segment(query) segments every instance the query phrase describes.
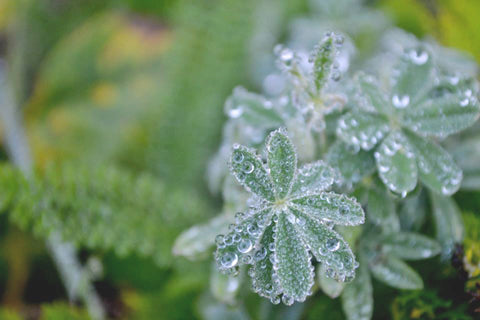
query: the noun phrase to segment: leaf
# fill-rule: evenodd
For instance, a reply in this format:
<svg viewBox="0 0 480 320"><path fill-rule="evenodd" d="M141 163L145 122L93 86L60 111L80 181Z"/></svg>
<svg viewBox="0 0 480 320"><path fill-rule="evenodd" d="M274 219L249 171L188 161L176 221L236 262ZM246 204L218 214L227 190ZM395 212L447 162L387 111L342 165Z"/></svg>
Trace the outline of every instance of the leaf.
<svg viewBox="0 0 480 320"><path fill-rule="evenodd" d="M297 166L297 159L294 147L287 135L285 129L279 129L272 132L267 139L266 145L267 155L267 164L270 171L269 172L273 182L277 198L282 199L289 193L295 177Z"/></svg>
<svg viewBox="0 0 480 320"><path fill-rule="evenodd" d="M331 75L334 62L336 56L338 52L338 47L343 43L343 37L339 35L332 33L328 33L322 40L315 48L313 52L311 53L310 60L313 61L313 73L314 83L318 93L320 92Z"/></svg>
<svg viewBox="0 0 480 320"><path fill-rule="evenodd" d="M360 204L355 199L351 198L331 192L323 192L319 194L311 194L291 200L291 203L295 204L297 208L317 221L329 221L341 225L356 225L364 223L365 218L363 210Z"/></svg>
<svg viewBox="0 0 480 320"><path fill-rule="evenodd" d="M366 112L350 112L342 116L338 121L337 134L344 142L358 146L367 151L371 149L389 132L388 119L384 116L376 113Z"/></svg>
<svg viewBox="0 0 480 320"><path fill-rule="evenodd" d="M374 158L371 153L366 152L362 150L355 150L355 147L339 140L337 140L329 149L326 158L327 162L333 167L338 169L347 184L352 184L357 183L365 176L369 175L375 171L375 163Z"/></svg>
<svg viewBox="0 0 480 320"><path fill-rule="evenodd" d="M290 206L289 210L291 215L288 216L290 221L295 221L294 225L298 234L300 234L305 244L309 246L310 250L317 260L330 266L326 271L326 275L331 278L344 282L350 281L354 278L355 270L357 266L354 256L349 246L338 233L331 229L327 226L319 223L303 212Z"/></svg>
<svg viewBox="0 0 480 320"><path fill-rule="evenodd" d="M299 168L297 176L291 190L290 195L293 196L303 194L308 190L310 192L315 192L322 191L327 189L334 183L335 173L334 169L324 162L320 160L315 162L306 164Z"/></svg>
<svg viewBox="0 0 480 320"><path fill-rule="evenodd" d="M215 298L223 303L232 305L235 304L238 292L240 288L241 283L243 279L243 274L235 276L231 275L226 275L219 272L214 263L213 266L210 278L210 291Z"/></svg>
<svg viewBox="0 0 480 320"><path fill-rule="evenodd" d="M52 232L59 232L61 237L79 246L85 246L92 249L113 250L119 255L134 253L153 258L158 265L167 266L172 263L171 251L174 240L182 230L201 220L206 218L207 207L200 197L187 189L168 188L156 178L148 174L134 175L128 171L111 165L94 167L73 163L65 163L61 165L48 166L41 172L36 172L28 182L20 171L8 165L0 165L0 194L8 193L12 187L18 186L8 204L9 219L22 228L33 231L40 238L48 238Z"/></svg>
<svg viewBox="0 0 480 320"><path fill-rule="evenodd" d="M342 292L345 286L345 282L340 282L326 276L326 265L322 265L317 268L317 282L323 292L331 298L337 298Z"/></svg>
<svg viewBox="0 0 480 320"><path fill-rule="evenodd" d="M454 162L451 156L441 147L437 144L421 137L405 129L404 132L415 154L415 155L420 173L420 180L434 192L445 195L450 195L456 192L460 186L462 178L462 171Z"/></svg>
<svg viewBox="0 0 480 320"><path fill-rule="evenodd" d="M372 223L381 227L386 234L400 231L400 225L398 217L396 213L394 200L392 198L383 188L371 188L368 194L368 198L367 217Z"/></svg>
<svg viewBox="0 0 480 320"><path fill-rule="evenodd" d="M396 257L408 260L416 260L429 258L438 254L441 249L437 242L420 234L408 232L401 232L397 233L393 233L386 236L382 241L383 248L389 253L396 256Z"/></svg>
<svg viewBox="0 0 480 320"><path fill-rule="evenodd" d="M379 260L370 263L370 269L374 277L388 285L400 289L405 289L414 290L423 288L423 282L420 276L415 271L402 261L392 256L382 256Z"/></svg>
<svg viewBox="0 0 480 320"><path fill-rule="evenodd" d="M234 146L230 162L230 169L237 180L246 190L266 199L273 201L275 199L274 190L272 182L260 158L255 155L253 151L243 146L235 145Z"/></svg>
<svg viewBox="0 0 480 320"><path fill-rule="evenodd" d="M368 265L362 259L359 268L358 268L356 277L351 283L347 284L343 291L341 298L342 300L342 306L348 320L370 320L373 313L373 290L370 275L368 271Z"/></svg>
<svg viewBox="0 0 480 320"><path fill-rule="evenodd" d="M406 138L401 132L396 131L391 133L382 143L375 153L375 157L379 175L386 186L392 191L404 195L408 192L413 190L417 183L417 167L413 153Z"/></svg>
<svg viewBox="0 0 480 320"><path fill-rule="evenodd" d="M417 106L406 108L401 122L415 132L426 135L441 137L445 137L470 127L478 118L480 110L480 106L477 96L477 91L471 86L458 86L460 87L447 88L449 87L439 86L433 89L433 97L429 97Z"/></svg>
<svg viewBox="0 0 480 320"><path fill-rule="evenodd" d="M287 218L285 214L279 214L275 242L275 261L276 275L278 278L279 284L282 289L284 295L284 299L291 299L299 301L304 301L309 294L313 283L313 267L310 260L310 255L304 246L299 234Z"/></svg>
<svg viewBox="0 0 480 320"><path fill-rule="evenodd" d="M396 75L394 81L392 91L392 103L396 108L401 109L407 108L410 105L414 105L421 98L425 95L431 84L434 70L433 60L431 53L422 47L407 49L404 56L397 66L395 71Z"/></svg>
<svg viewBox="0 0 480 320"><path fill-rule="evenodd" d="M449 258L453 252L455 244L461 243L464 237L464 228L460 212L457 206L452 198L439 195L434 193L430 193L430 197L432 201L432 211L436 228L436 237L442 247L442 258Z"/></svg>
<svg viewBox="0 0 480 320"><path fill-rule="evenodd" d="M225 234L228 230L228 225L233 222L233 215L226 213L217 216L204 224L194 226L181 233L176 239L172 249L172 253L177 256L182 256L187 258L190 260L197 260L208 256L209 250L215 245L215 236L218 234Z"/></svg>
<svg viewBox="0 0 480 320"><path fill-rule="evenodd" d="M362 72L358 72L355 76L354 80L356 87L356 92L355 99L364 110L371 112L375 112L386 115L390 114L393 109L390 101L385 93L380 87L378 80L373 76Z"/></svg>
<svg viewBox="0 0 480 320"><path fill-rule="evenodd" d="M277 304L280 302L278 296L281 292L277 282L274 281L275 270L273 266L274 252L271 248L275 241L274 236L274 223L267 227L264 233L257 244L261 250L265 249L265 255L263 259L257 259L264 254L253 260L253 264L249 271L252 281L253 290L261 296L271 299L271 302Z"/></svg>
<svg viewBox="0 0 480 320"><path fill-rule="evenodd" d="M427 213L427 209L426 198L422 192L421 193L410 196L407 197L401 204L398 214L400 220L401 230L419 231L425 221Z"/></svg>
<svg viewBox="0 0 480 320"><path fill-rule="evenodd" d="M242 118L246 123L258 128L272 128L281 126L283 122L282 118L273 107L272 102L257 94L249 92L242 87L236 87L234 90L232 95L226 100L224 108L226 115L233 119Z"/></svg>
<svg viewBox="0 0 480 320"><path fill-rule="evenodd" d="M480 157L480 138L477 134L468 138L460 140L462 141L453 140L448 149L451 153L455 161L462 170L463 172L463 178L461 186L462 190L469 190L474 191L480 189L480 164L478 160Z"/></svg>
<svg viewBox="0 0 480 320"><path fill-rule="evenodd" d="M268 207L264 209L257 209L248 214L238 213L236 217L237 222L230 227L230 232L224 236L221 234L216 236L215 241L217 245L217 249L215 253L215 258L219 270L226 273L235 272L239 265L244 264L251 264L253 258L252 256L257 240L259 239L271 218L271 213L272 209Z"/></svg>

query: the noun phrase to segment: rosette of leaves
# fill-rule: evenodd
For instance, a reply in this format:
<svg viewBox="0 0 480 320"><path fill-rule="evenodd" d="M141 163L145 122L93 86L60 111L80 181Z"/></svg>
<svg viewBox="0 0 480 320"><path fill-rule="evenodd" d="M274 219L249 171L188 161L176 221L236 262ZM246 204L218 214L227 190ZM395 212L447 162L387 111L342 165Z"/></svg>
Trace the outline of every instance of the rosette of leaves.
<svg viewBox="0 0 480 320"><path fill-rule="evenodd" d="M281 299L285 304L290 305L295 301L304 301L311 292L314 277L312 261L312 254L325 268L326 275L339 281L352 281L358 264L348 244L333 228L334 225L352 226L364 223L364 212L359 203L354 199L331 192L326 191L334 182L334 170L321 161L307 164L297 169L297 156L293 145L284 129L278 129L269 135L266 142L266 163L248 147L234 145L230 163L231 171L239 183L252 194L256 204L243 213L237 213L235 223L230 226L230 232L225 235L218 235L216 239L217 249L215 257L219 271L236 274L240 265L250 265L249 274L252 279L254 290L260 295L271 299L272 303L279 303Z"/></svg>
<svg viewBox="0 0 480 320"><path fill-rule="evenodd" d="M454 77L442 75L435 66L432 54L422 47L416 47L405 51L404 55L399 59L388 88L383 88L375 77L361 73L356 75L355 82L357 88L356 101L359 107L347 113L338 120L337 135L345 142L365 150L370 150L376 147L374 155L379 176L390 190L404 196L415 188L418 179L434 192L449 196L457 191L462 179L462 171L455 163L452 158L436 141L471 126L478 118L480 107L478 100L478 84L473 78Z"/></svg>

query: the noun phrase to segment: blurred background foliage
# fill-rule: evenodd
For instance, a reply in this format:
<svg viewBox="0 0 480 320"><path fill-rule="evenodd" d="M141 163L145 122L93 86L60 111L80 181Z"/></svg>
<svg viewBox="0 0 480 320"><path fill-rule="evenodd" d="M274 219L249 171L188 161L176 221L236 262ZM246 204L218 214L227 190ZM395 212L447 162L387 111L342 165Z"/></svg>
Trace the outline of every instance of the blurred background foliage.
<svg viewBox="0 0 480 320"><path fill-rule="evenodd" d="M119 178L139 173L148 174L160 197L143 205L162 211L156 219L165 223L151 239L158 252L154 259L133 247L117 256L109 246L91 246L81 241L80 261L97 274L95 285L109 316L116 319L248 319L247 313L254 319L318 319L328 314L328 319L343 319L339 303L319 293L304 304L288 308L271 305L246 291L241 298L247 301L246 309L232 309L217 302L209 291L210 261L193 263L181 258L173 258L170 249L176 236L189 225L205 221L220 211L220 200L208 194L205 179L205 165L220 141L224 101L237 84L257 90L273 66L271 52L274 44L284 41L301 29L299 18L315 19L319 1L286 0L0 0L0 57L5 60L17 107L24 110L27 133L36 167L40 173L47 172L49 163L68 163L73 173L79 166L86 168L85 175L101 182L102 173L87 168L118 167ZM439 265L419 262L417 267L424 277L428 290L403 293L397 297L392 289L375 284L375 319L470 319L467 313L480 289L461 277L466 271L471 279L479 276L480 250L480 192L460 192L456 197L464 215L467 228L466 241L456 257L466 263L443 264L439 272L429 273ZM88 319L82 306L69 301L58 274L40 239L8 222L8 213L0 216L0 294L2 305L0 319ZM421 37L433 37L442 44L468 51L480 63L480 2L475 0L371 0L364 3L372 9L369 23L375 27L355 38L361 54L367 55L375 42L375 31L392 23ZM350 20L363 17L353 12L343 21L332 12L324 12L341 31L352 33ZM69 196L54 177L48 176L52 188ZM119 194L127 195L134 182L119 187ZM3 211L15 210L1 194ZM6 161L6 152L2 147L0 155ZM139 227L139 237L148 232ZM36 198L25 190L25 198ZM162 201L170 202L167 212ZM102 192L109 194L109 184ZM148 224L151 220L132 222ZM91 200L100 203L105 198Z"/></svg>

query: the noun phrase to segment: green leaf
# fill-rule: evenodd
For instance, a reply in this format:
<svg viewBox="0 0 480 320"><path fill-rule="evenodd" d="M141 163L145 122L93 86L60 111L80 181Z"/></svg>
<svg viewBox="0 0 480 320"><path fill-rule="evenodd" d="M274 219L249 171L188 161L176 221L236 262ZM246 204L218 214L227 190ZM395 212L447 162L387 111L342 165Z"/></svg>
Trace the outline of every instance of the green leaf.
<svg viewBox="0 0 480 320"><path fill-rule="evenodd" d="M330 278L326 276L327 267L324 265L322 265L317 268L317 282L323 292L331 298L337 298L342 292L346 284L344 282L340 282L334 279Z"/></svg>
<svg viewBox="0 0 480 320"><path fill-rule="evenodd" d="M317 192L322 191L327 189L334 183L335 173L334 169L324 162L320 160L315 162L306 164L299 168L297 176L291 190L290 195L293 196L303 194L307 191L312 192Z"/></svg>
<svg viewBox="0 0 480 320"><path fill-rule="evenodd" d="M464 235L464 228L460 212L457 206L452 198L439 195L434 193L429 193L432 201L432 211L436 228L436 237L442 247L442 257L447 258L451 256L453 252L455 244L462 242Z"/></svg>
<svg viewBox="0 0 480 320"><path fill-rule="evenodd" d="M231 305L235 304L237 296L243 280L243 272L236 276L230 275L221 274L214 264L213 265L210 278L210 291L217 300L227 304Z"/></svg>
<svg viewBox="0 0 480 320"><path fill-rule="evenodd" d="M266 145L267 155L267 163L274 186L277 198L282 199L289 193L294 180L297 167L297 156L293 145L287 135L285 129L279 129L272 132L267 139Z"/></svg>
<svg viewBox="0 0 480 320"><path fill-rule="evenodd" d="M371 188L368 194L368 200L367 215L368 219L374 224L380 226L387 234L400 231L400 225L398 217L396 213L394 199L382 188Z"/></svg>
<svg viewBox="0 0 480 320"><path fill-rule="evenodd" d="M37 172L27 181L21 172L7 165L0 165L0 194L9 193L12 188L17 188L7 204L10 220L22 228L31 230L39 237L48 238L52 232L60 233L61 237L77 245L94 249L113 250L120 255L135 253L153 258L157 264L164 266L171 264L172 260L171 252L174 240L180 232L198 221L206 218L207 206L196 194L188 190L167 187L155 177L147 174L134 175L128 171L111 165L94 167L72 163L65 163L61 165L49 166L41 172Z"/></svg>
<svg viewBox="0 0 480 320"><path fill-rule="evenodd" d="M294 225L288 220L286 214L283 213L278 216L278 220L275 243L275 259L276 275L284 295L284 302L291 299L299 301L304 301L309 294L313 283L313 267L310 260L310 256L307 250L304 246L299 234L295 229Z"/></svg>
<svg viewBox="0 0 480 320"><path fill-rule="evenodd" d="M392 105L390 101L385 93L380 87L380 85L376 77L366 74L362 72L358 72L355 76L354 80L356 87L356 94L355 99L364 110L371 112L375 112L386 115L390 114L393 109Z"/></svg>
<svg viewBox="0 0 480 320"><path fill-rule="evenodd" d="M242 87L236 87L234 90L232 95L226 100L224 108L226 115L233 119L240 118L256 128L273 128L281 126L283 122L282 118L274 108L272 102L257 94L249 92Z"/></svg>
<svg viewBox="0 0 480 320"><path fill-rule="evenodd" d="M197 260L208 256L211 248L215 245L215 236L219 234L225 234L228 230L228 225L233 222L233 214L228 213L217 216L204 224L194 226L181 233L177 238L173 246L172 253L177 256L182 256L192 260Z"/></svg>
<svg viewBox="0 0 480 320"><path fill-rule="evenodd" d="M383 182L392 191L404 195L408 192L414 189L417 183L417 167L414 155L405 136L400 132L396 131L391 133L382 143L375 153L375 157L379 175Z"/></svg>
<svg viewBox="0 0 480 320"><path fill-rule="evenodd" d="M275 197L273 184L260 158L255 155L254 151L239 145L234 145L234 146L230 162L230 169L237 180L246 190L268 200L274 201Z"/></svg>
<svg viewBox="0 0 480 320"><path fill-rule="evenodd" d="M426 198L423 192L419 192L421 193L413 195L407 197L406 199L402 201L398 214L400 220L401 230L419 231L425 221L427 213L427 204Z"/></svg>
<svg viewBox="0 0 480 320"><path fill-rule="evenodd" d="M400 289L407 289L414 290L423 288L423 282L420 276L411 268L401 260L392 256L386 255L370 264L370 269L374 277L388 285Z"/></svg>
<svg viewBox="0 0 480 320"><path fill-rule="evenodd" d="M400 232L398 233L393 233L386 236L382 241L383 248L389 253L396 256L396 257L408 260L416 260L429 258L438 254L441 249L439 244L433 240L420 234L408 232Z"/></svg>
<svg viewBox="0 0 480 320"><path fill-rule="evenodd" d="M408 139L409 143L413 149L420 173L420 180L434 192L445 195L450 195L456 192L460 186L462 178L462 171L454 162L451 156L441 147L437 144L419 136L407 130L403 131Z"/></svg>
<svg viewBox="0 0 480 320"><path fill-rule="evenodd" d="M371 153L366 152L342 141L338 140L329 148L326 158L327 162L333 167L338 169L345 183L350 184L358 183L363 177L369 175L375 171L375 163L374 158Z"/></svg>
<svg viewBox="0 0 480 320"><path fill-rule="evenodd" d="M367 151L373 148L390 130L387 117L380 114L369 112L350 112L342 116L338 121L337 134L344 142L358 146Z"/></svg>
<svg viewBox="0 0 480 320"><path fill-rule="evenodd" d="M310 250L317 260L330 266L326 271L326 275L331 278L344 282L351 281L354 277L356 267L358 266L354 256L349 246L338 233L331 229L331 225L325 225L320 223L303 212L292 207L289 208L290 213L288 216L288 221L294 221L294 225L297 233L301 235L303 242L309 246Z"/></svg>
<svg viewBox="0 0 480 320"><path fill-rule="evenodd" d="M217 264L219 270L226 273L235 272L239 265L244 264L250 264L252 261L252 255L256 244L271 218L271 208L253 210L250 214L236 213L236 223L231 225L230 232L224 236L220 234L216 236L215 241L217 245L217 250L215 253L215 257Z"/></svg>
<svg viewBox="0 0 480 320"><path fill-rule="evenodd" d="M480 159L480 136L477 134L465 139L464 137L461 141L454 140L448 145L448 149L451 153L454 159L454 160L463 171L463 178L461 186L462 190L468 190L473 191L480 190L480 162L477 160Z"/></svg>
<svg viewBox="0 0 480 320"><path fill-rule="evenodd" d="M392 103L396 108L401 109L407 108L410 105L414 105L421 98L425 95L433 80L434 67L431 53L421 47L408 49L400 62L395 71L396 75L394 81L392 91Z"/></svg>
<svg viewBox="0 0 480 320"><path fill-rule="evenodd" d="M274 236L274 224L270 224L266 229L259 241L258 244L262 254L257 254L257 258L253 260L253 264L249 271L249 274L252 279L253 290L261 296L268 298L270 298L272 303L278 304L280 301L277 296L281 293L281 289L279 288L278 283L274 281L275 273L274 267L272 262L274 258L274 251L270 248L275 241ZM264 251L266 254L262 255ZM263 259L259 258L263 257Z"/></svg>
<svg viewBox="0 0 480 320"><path fill-rule="evenodd" d="M406 108L402 120L402 124L408 127L415 132L421 134L440 137L444 137L458 132L471 126L478 118L480 110L480 105L478 101L476 90L472 87L450 89L456 91L452 92L447 88L441 87L437 87L433 89L433 97L429 97L415 107Z"/></svg>
<svg viewBox="0 0 480 320"><path fill-rule="evenodd" d="M315 48L313 52L311 53L310 60L313 61L313 75L315 87L319 93L331 75L334 62L335 58L338 53L338 48L343 42L343 37L339 35L332 33L328 33L322 40Z"/></svg>
<svg viewBox="0 0 480 320"><path fill-rule="evenodd" d="M309 194L305 196L291 200L291 203L295 204L297 208L314 219L320 222L333 222L334 224L345 225L358 225L364 223L365 218L363 210L360 204L355 199L351 198L331 192L323 192L319 194Z"/></svg>
<svg viewBox="0 0 480 320"><path fill-rule="evenodd" d="M370 275L368 271L368 265L362 259L355 278L355 279L344 288L341 298L342 298L342 306L348 320L370 320L373 313L373 290Z"/></svg>

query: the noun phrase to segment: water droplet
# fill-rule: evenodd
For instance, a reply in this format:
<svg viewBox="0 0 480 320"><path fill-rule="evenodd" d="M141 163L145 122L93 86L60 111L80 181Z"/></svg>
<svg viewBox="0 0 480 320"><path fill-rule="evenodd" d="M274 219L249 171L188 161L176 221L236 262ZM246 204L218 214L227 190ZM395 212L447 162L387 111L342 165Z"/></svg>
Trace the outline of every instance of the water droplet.
<svg viewBox="0 0 480 320"><path fill-rule="evenodd" d="M248 161L243 164L243 168L242 169L244 173L249 174L253 172L255 167L254 166L251 162Z"/></svg>
<svg viewBox="0 0 480 320"><path fill-rule="evenodd" d="M262 260L266 257L267 253L267 251L265 247L262 247L262 248L255 252L254 257L256 261L258 261Z"/></svg>
<svg viewBox="0 0 480 320"><path fill-rule="evenodd" d="M429 57L428 53L426 51L422 50L411 50L408 54L409 57L414 64L418 65L422 65L426 63L428 61Z"/></svg>
<svg viewBox="0 0 480 320"><path fill-rule="evenodd" d="M282 301L285 305L290 306L294 303L294 299L293 298L286 295L283 295L282 297Z"/></svg>
<svg viewBox="0 0 480 320"><path fill-rule="evenodd" d="M251 240L249 239L243 239L238 243L237 248L241 253L247 253L252 250L253 246Z"/></svg>
<svg viewBox="0 0 480 320"><path fill-rule="evenodd" d="M231 268L238 264L238 257L235 253L231 252L228 252L224 254L221 259L221 263L222 267L227 268Z"/></svg>
<svg viewBox="0 0 480 320"><path fill-rule="evenodd" d="M273 297L272 297L270 301L271 301L272 304L277 305L279 304L281 300L279 296L275 296Z"/></svg>
<svg viewBox="0 0 480 320"><path fill-rule="evenodd" d="M404 108L408 106L410 102L410 97L407 95L406 95L399 97L398 95L394 95L392 98L392 104L397 108L403 109Z"/></svg>
<svg viewBox="0 0 480 320"><path fill-rule="evenodd" d="M232 158L233 162L237 163L241 163L244 159L244 155L240 152L234 152L233 156Z"/></svg>
<svg viewBox="0 0 480 320"><path fill-rule="evenodd" d="M340 241L337 239L331 238L333 239L328 239L326 243L326 247L329 251L333 252L338 250L340 247Z"/></svg>

